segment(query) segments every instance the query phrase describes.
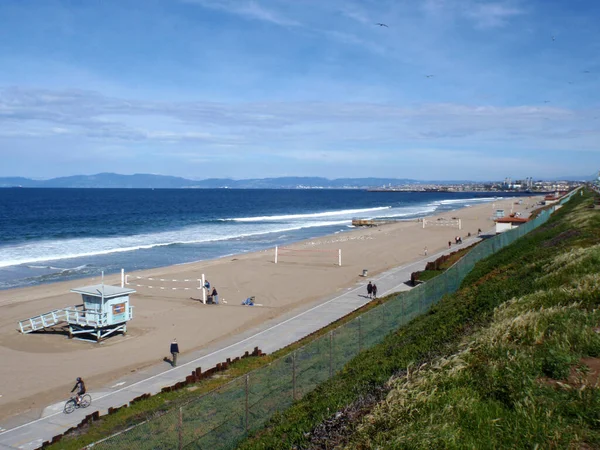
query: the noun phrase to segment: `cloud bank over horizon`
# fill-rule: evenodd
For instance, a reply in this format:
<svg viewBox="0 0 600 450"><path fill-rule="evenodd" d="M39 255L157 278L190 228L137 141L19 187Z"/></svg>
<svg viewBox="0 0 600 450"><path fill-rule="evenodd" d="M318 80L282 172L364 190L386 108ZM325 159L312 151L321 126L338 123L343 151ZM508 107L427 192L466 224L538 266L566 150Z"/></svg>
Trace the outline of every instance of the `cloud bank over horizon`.
<svg viewBox="0 0 600 450"><path fill-rule="evenodd" d="M150 0L142 10L134 0L81 5L67 0L51 0L35 10L17 2L0 4L0 33L12 39L0 39L0 143L3 159L0 176L51 177L104 172L155 173L193 178L254 178L283 176L374 177L483 180L535 176L588 175L600 166L600 33L592 17L600 15L600 5L583 0L577 9L535 1L428 0L422 3L366 0L319 2L192 0Z"/></svg>

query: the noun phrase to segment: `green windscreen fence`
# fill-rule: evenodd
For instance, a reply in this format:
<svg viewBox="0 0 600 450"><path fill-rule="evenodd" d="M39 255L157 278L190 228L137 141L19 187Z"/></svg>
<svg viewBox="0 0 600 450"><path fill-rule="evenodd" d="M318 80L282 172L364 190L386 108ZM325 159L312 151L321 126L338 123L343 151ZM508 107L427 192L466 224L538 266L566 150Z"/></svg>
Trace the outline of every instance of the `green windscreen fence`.
<svg viewBox="0 0 600 450"><path fill-rule="evenodd" d="M261 428L275 412L282 411L311 391L324 381L332 377L360 352L381 342L387 334L403 326L438 302L444 295L454 293L477 262L507 246L547 221L555 208L551 207L542 211L532 220L516 228L482 241L446 272L406 292L400 294L302 347L292 353L204 395L198 397L178 409L166 413L93 445L97 450L129 448L134 449L231 449L251 431ZM577 191L573 191L559 202L563 205Z"/></svg>

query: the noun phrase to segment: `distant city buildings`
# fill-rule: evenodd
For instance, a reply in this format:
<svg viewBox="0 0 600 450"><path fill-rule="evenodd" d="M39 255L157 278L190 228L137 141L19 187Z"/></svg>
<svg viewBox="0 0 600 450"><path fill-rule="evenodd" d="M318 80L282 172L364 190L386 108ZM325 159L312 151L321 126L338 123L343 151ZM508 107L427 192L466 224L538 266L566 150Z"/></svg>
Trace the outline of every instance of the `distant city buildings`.
<svg viewBox="0 0 600 450"><path fill-rule="evenodd" d="M558 192L567 191L585 183L577 181L551 181L539 180L535 181L532 177L513 181L512 178L507 177L503 181L493 182L474 182L450 184L410 184L394 186L390 184L387 184L377 188L368 190L374 191L435 192L475 192L479 191L486 192ZM600 171L597 178L600 184Z"/></svg>

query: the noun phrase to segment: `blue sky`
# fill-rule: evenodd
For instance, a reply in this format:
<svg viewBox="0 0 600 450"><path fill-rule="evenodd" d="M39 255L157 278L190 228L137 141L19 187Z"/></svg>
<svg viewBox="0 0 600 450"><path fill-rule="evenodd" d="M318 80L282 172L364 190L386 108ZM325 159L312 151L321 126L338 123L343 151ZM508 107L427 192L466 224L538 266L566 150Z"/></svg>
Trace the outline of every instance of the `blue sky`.
<svg viewBox="0 0 600 450"><path fill-rule="evenodd" d="M591 0L155 0L1 0L0 15L0 176L50 177L104 172L165 174L200 179L214 177L324 176L330 178L373 176L425 179L493 179L593 174L600 165L600 2Z"/></svg>

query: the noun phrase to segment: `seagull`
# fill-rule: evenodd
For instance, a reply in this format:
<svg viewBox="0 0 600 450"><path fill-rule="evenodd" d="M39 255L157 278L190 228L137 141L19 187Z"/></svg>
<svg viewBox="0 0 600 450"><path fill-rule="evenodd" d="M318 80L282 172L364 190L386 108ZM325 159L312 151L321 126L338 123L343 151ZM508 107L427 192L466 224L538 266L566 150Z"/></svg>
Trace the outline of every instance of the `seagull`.
<svg viewBox="0 0 600 450"><path fill-rule="evenodd" d="M589 70L585 70L585 71L582 72L584 73L588 73L589 75L590 71Z"/></svg>
<svg viewBox="0 0 600 450"><path fill-rule="evenodd" d="M381 27L388 27L389 29L388 25L387 25L384 23L377 23L375 24Z"/></svg>
<svg viewBox="0 0 600 450"><path fill-rule="evenodd" d="M430 78L434 76L435 75L425 75L426 78Z"/></svg>
<svg viewBox="0 0 600 450"><path fill-rule="evenodd" d="M550 37L552 38L552 41L555 41L555 36Z"/></svg>
<svg viewBox="0 0 600 450"><path fill-rule="evenodd" d="M550 101L546 100L545 99L544 103L550 103Z"/></svg>

